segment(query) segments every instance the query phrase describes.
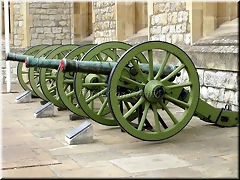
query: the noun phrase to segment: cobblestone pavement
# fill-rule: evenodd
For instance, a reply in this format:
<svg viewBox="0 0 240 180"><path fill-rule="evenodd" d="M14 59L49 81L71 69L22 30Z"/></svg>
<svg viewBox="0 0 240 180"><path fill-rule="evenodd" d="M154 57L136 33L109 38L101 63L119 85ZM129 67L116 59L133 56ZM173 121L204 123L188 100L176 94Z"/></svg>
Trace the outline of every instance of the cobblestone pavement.
<svg viewBox="0 0 240 180"><path fill-rule="evenodd" d="M7 90L4 84L2 96L2 148L3 152L2 163L2 176L5 177L63 177L159 177L157 178L169 177L238 177L238 128L220 128L203 122L197 118L193 118L186 128L174 137L163 142L144 142L134 138L126 133L122 133L119 128L112 128L100 125L89 120L93 124L94 134L94 143L78 145L67 145L64 139L66 133L80 124L83 120L73 121L69 121L69 111L55 111L56 116L52 118L35 118L33 113L40 107L39 99L33 99L33 102L25 104L16 104L15 99L23 90L17 85L12 85L13 93L3 93Z"/></svg>

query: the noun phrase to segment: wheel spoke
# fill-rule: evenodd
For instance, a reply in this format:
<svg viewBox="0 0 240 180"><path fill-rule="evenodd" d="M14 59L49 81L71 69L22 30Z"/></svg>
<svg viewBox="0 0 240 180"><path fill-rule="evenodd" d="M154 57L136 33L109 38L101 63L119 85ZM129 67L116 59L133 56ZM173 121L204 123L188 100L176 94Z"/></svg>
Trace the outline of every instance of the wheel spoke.
<svg viewBox="0 0 240 180"><path fill-rule="evenodd" d="M140 75L141 75L143 82L146 83L147 81L147 80L143 73L134 59L132 59L131 62L133 65L135 69L138 73Z"/></svg>
<svg viewBox="0 0 240 180"><path fill-rule="evenodd" d="M48 91L51 91L56 88L56 85L54 85L50 87L49 86Z"/></svg>
<svg viewBox="0 0 240 180"><path fill-rule="evenodd" d="M86 101L86 103L88 103L95 99L106 92L107 90L107 88L104 88L104 89L92 96L91 94L90 99L89 97Z"/></svg>
<svg viewBox="0 0 240 180"><path fill-rule="evenodd" d="M117 50L116 48L113 49L114 57L113 61L117 62L118 59Z"/></svg>
<svg viewBox="0 0 240 180"><path fill-rule="evenodd" d="M180 64L182 65L178 67L167 76L163 79L160 81L162 82L166 81L173 77L174 76L186 66L184 64Z"/></svg>
<svg viewBox="0 0 240 180"><path fill-rule="evenodd" d="M106 62L108 58L108 56L106 54L103 61Z"/></svg>
<svg viewBox="0 0 240 180"><path fill-rule="evenodd" d="M96 99L94 99L90 102L90 106L93 111L94 109L94 100ZM90 96L93 96L94 91L91 91L90 94Z"/></svg>
<svg viewBox="0 0 240 180"><path fill-rule="evenodd" d="M189 107L189 104L187 103L174 98L166 94L164 97L164 99L165 99L171 102L176 105L180 106L181 108L185 108Z"/></svg>
<svg viewBox="0 0 240 180"><path fill-rule="evenodd" d="M73 83L73 79L65 79L64 78L63 83L70 83L68 84Z"/></svg>
<svg viewBox="0 0 240 180"><path fill-rule="evenodd" d="M99 61L104 61L101 55L102 54L97 54L96 56Z"/></svg>
<svg viewBox="0 0 240 180"><path fill-rule="evenodd" d="M28 71L22 71L21 74L28 74Z"/></svg>
<svg viewBox="0 0 240 180"><path fill-rule="evenodd" d="M153 54L152 50L148 50L148 55L149 67L149 71L148 80L152 80L153 78Z"/></svg>
<svg viewBox="0 0 240 180"><path fill-rule="evenodd" d="M122 117L127 118L128 118L128 116L132 114L145 100L144 97L141 97L135 105Z"/></svg>
<svg viewBox="0 0 240 180"><path fill-rule="evenodd" d="M103 111L107 104L107 98L106 98L103 103L97 114L97 115L101 115Z"/></svg>
<svg viewBox="0 0 240 180"><path fill-rule="evenodd" d="M129 98L134 97L141 95L141 94L143 91L144 90L141 90L131 93L120 96L118 96L118 100L121 100Z"/></svg>
<svg viewBox="0 0 240 180"><path fill-rule="evenodd" d="M85 97L85 99L88 91L88 89L87 88L84 88L83 97ZM81 93L80 91L79 96ZM78 98L79 98L79 97L78 96Z"/></svg>
<svg viewBox="0 0 240 180"><path fill-rule="evenodd" d="M176 123L177 125L178 121L175 117L166 106L161 100L159 103L162 107L167 113L175 125Z"/></svg>
<svg viewBox="0 0 240 180"><path fill-rule="evenodd" d="M135 85L141 88L144 88L144 85L136 81L134 81L134 80L129 78L125 76L121 76L121 79Z"/></svg>
<svg viewBox="0 0 240 180"><path fill-rule="evenodd" d="M56 79L56 76L45 76L46 79Z"/></svg>
<svg viewBox="0 0 240 180"><path fill-rule="evenodd" d="M74 91L70 91L70 92L66 94L66 97L69 97L73 95L74 93Z"/></svg>
<svg viewBox="0 0 240 180"><path fill-rule="evenodd" d="M159 116L157 110L156 104L152 104L152 110L154 114L155 126L157 132L161 132L159 121L159 117L158 119Z"/></svg>
<svg viewBox="0 0 240 180"><path fill-rule="evenodd" d="M125 105L128 110L131 109L131 108L128 103L129 102L123 101Z"/></svg>
<svg viewBox="0 0 240 180"><path fill-rule="evenodd" d="M193 84L190 82L184 82L186 83L176 84L163 87L167 90L175 88L182 88L187 86L191 86Z"/></svg>
<svg viewBox="0 0 240 180"><path fill-rule="evenodd" d="M143 113L141 119L140 124L139 122L138 130L142 131L144 123L146 119L147 114L150 104L147 100L145 103L145 104Z"/></svg>
<svg viewBox="0 0 240 180"><path fill-rule="evenodd" d="M164 58L164 59L161 64L161 66L158 71L155 77L154 76L154 80L156 80L160 77L161 77L162 74L167 63L170 56L170 52L167 52L165 57Z"/></svg>

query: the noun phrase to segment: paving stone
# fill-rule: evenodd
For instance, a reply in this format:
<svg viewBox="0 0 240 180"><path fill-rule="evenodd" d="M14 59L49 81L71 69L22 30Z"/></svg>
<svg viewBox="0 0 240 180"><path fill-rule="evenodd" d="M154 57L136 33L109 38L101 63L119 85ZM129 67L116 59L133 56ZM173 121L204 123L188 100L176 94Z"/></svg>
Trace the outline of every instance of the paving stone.
<svg viewBox="0 0 240 180"><path fill-rule="evenodd" d="M19 167L34 166L40 165L43 163L40 163L37 159L33 158L29 159L25 159L15 160L17 161L13 160L13 162L9 162L9 161L5 163L2 163L2 168L3 170L8 169L16 168Z"/></svg>
<svg viewBox="0 0 240 180"><path fill-rule="evenodd" d="M119 127L109 127L101 125L91 120L88 121L94 125L94 144L71 146L66 145L64 138L66 133L73 128L79 125L79 121L69 121L69 111L56 111L56 116L51 118L37 119L33 117L33 112L40 106L39 99L34 99L35 102L20 105L15 103L16 92L9 94L2 94L2 125L3 151L2 164L4 168L8 168L8 170L4 170L5 175L10 175L14 177L45 177L134 177L194 177L236 177L238 173L238 127L230 128L222 128L203 122L197 118L193 118L184 130L168 140L160 142L144 142L133 137L126 133L122 133ZM136 170L133 173L127 172L121 167L116 166L126 166L125 168ZM167 153L170 157L158 157ZM157 156L158 161L148 158ZM183 166L184 163L189 163L189 166ZM19 85L17 90L23 90ZM26 167L28 165L41 167ZM177 109L170 107L173 112ZM120 163L115 165L112 161ZM179 159L182 163L177 163ZM10 169L15 167L19 169ZM13 85L14 89L17 86Z"/></svg>
<svg viewBox="0 0 240 180"><path fill-rule="evenodd" d="M77 162L82 166L89 166L90 161L91 162L100 161L104 161L108 160L121 158L128 157L130 156L125 155L122 153L116 151L110 150L106 150L108 151L103 151L93 152L77 154L68 155L70 158Z"/></svg>
<svg viewBox="0 0 240 180"><path fill-rule="evenodd" d="M53 158L52 155L51 155L47 152L44 150L40 148L35 148L37 149L33 149L33 152L37 155L34 157L42 163L45 164L50 164L59 163L59 161Z"/></svg>
<svg viewBox="0 0 240 180"><path fill-rule="evenodd" d="M113 165L109 166L95 167L87 168L83 168L75 170L67 171L63 171L59 174L61 178L62 177L68 177L68 178L72 177L83 178L81 177L98 178L116 177L129 177L130 175L130 174L119 168Z"/></svg>
<svg viewBox="0 0 240 180"><path fill-rule="evenodd" d="M56 174L59 176L59 174L61 171L72 170L77 169L81 169L81 166L79 164L72 160L70 162L70 159L67 163L66 160L63 164L51 165L50 166L51 170Z"/></svg>
<svg viewBox="0 0 240 180"><path fill-rule="evenodd" d="M53 129L46 131L35 131L33 134L38 137L40 138L53 137L54 137L60 134L64 136L68 131L69 130L65 129L61 128L62 129Z"/></svg>
<svg viewBox="0 0 240 180"><path fill-rule="evenodd" d="M122 143L122 138L119 137L115 135L111 134L112 135L101 135L97 136L97 140L100 142L104 143L105 144L117 144Z"/></svg>
<svg viewBox="0 0 240 180"><path fill-rule="evenodd" d="M48 178L53 177L51 178L56 177L56 176L52 170L48 167L29 167L31 168L26 168L14 169L6 170L2 171L2 176L5 178L37 178L44 178L44 177Z"/></svg>
<svg viewBox="0 0 240 180"><path fill-rule="evenodd" d="M3 155L2 157L5 161L5 159L9 161L9 162L24 159L34 158L35 156L34 152L26 145L24 144L20 144L22 145L15 146L11 146L3 147L2 149L2 153Z"/></svg>
<svg viewBox="0 0 240 180"><path fill-rule="evenodd" d="M192 165L188 162L180 159L173 155L169 154L156 154L154 155L143 156L137 157L123 158L119 159L111 160L112 163L128 172L133 173L141 172L145 171L149 171L161 169L175 168L180 167L188 166Z"/></svg>
<svg viewBox="0 0 240 180"><path fill-rule="evenodd" d="M177 168L171 168L160 170L150 171L138 173L134 173L132 176L132 177L141 178L145 177L148 178L202 178L205 176L199 171L191 169L188 167L179 167Z"/></svg>
<svg viewBox="0 0 240 180"><path fill-rule="evenodd" d="M62 144L58 141L57 140L50 137L44 138L40 138L40 139L34 136L36 138L31 139L26 142L31 148L42 148L46 150L48 150L54 148L60 147Z"/></svg>
<svg viewBox="0 0 240 180"><path fill-rule="evenodd" d="M238 171L239 171L238 164L239 163L216 163L212 164L206 164L199 166L193 166L189 168L198 171L200 171L205 177L214 178L237 178L239 176Z"/></svg>
<svg viewBox="0 0 240 180"><path fill-rule="evenodd" d="M51 149L49 151L50 154L55 155L66 155L77 154L89 152L92 152L105 151L109 149L105 146L100 144L94 143L91 144L87 144L75 145L70 145L57 148Z"/></svg>
<svg viewBox="0 0 240 180"><path fill-rule="evenodd" d="M97 167L106 166L113 165L110 161L106 160L101 160L103 161L98 161L88 162L83 166L85 167Z"/></svg>

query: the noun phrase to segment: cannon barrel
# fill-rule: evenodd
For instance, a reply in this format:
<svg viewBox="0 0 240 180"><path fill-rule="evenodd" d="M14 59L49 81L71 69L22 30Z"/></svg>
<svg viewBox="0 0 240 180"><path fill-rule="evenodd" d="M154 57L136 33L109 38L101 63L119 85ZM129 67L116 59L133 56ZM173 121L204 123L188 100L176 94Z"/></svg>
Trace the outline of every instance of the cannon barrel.
<svg viewBox="0 0 240 180"><path fill-rule="evenodd" d="M117 62L109 62L89 61L77 61L73 60L69 61L70 60L63 59L60 64L60 70L64 72L78 72L91 73L108 75L110 74L114 66L117 65ZM176 69L177 67L178 66L170 65L166 65L163 72L162 76L166 76ZM139 68L143 71L141 72L148 73L149 71L149 64L139 63ZM157 74L157 73L161 66L161 64L156 65L156 63L153 67L153 74ZM179 76L180 76L180 72L176 75Z"/></svg>
<svg viewBox="0 0 240 180"><path fill-rule="evenodd" d="M40 67L45 68L58 69L60 66L60 70L64 72L72 72L93 73L98 74L109 75L110 74L114 66L117 65L117 62L109 62L89 61L83 61L69 60L65 59L60 61L59 59L49 59L41 58L27 57L25 61L25 65L27 68L32 67ZM173 70L177 68L176 66L172 65L166 65L163 72L162 76L166 76L172 72ZM149 71L149 64L139 63L139 68L143 71L141 72L148 73ZM161 64L156 65L156 63L153 67L153 74L157 74L157 73L161 66ZM176 75L178 76L181 74L179 73Z"/></svg>
<svg viewBox="0 0 240 180"><path fill-rule="evenodd" d="M5 53L5 55L4 59L7 61L13 61L24 62L27 57L32 57L34 56L30 56L21 54L17 54L8 52L9 53Z"/></svg>
<svg viewBox="0 0 240 180"><path fill-rule="evenodd" d="M46 59L42 57L42 58L26 57L25 61L25 65L27 68L32 67L38 67L45 68L58 69L60 62L60 60L58 59Z"/></svg>

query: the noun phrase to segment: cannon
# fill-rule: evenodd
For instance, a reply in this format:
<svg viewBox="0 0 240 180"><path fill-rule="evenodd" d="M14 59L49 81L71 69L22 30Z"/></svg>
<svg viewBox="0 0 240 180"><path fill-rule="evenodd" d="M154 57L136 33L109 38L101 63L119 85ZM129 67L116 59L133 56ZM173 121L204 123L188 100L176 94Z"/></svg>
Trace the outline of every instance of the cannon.
<svg viewBox="0 0 240 180"><path fill-rule="evenodd" d="M39 97L44 100L47 101L47 98L43 95L40 93L38 93L39 86L38 84L39 68L25 69L23 66L24 61L26 57L30 56L31 57L40 57L44 56L51 51L61 45L40 45L32 47L22 54L18 54L8 53L5 55L5 60L7 61L9 60L14 61L18 61L17 70L17 76L20 84L26 92L26 90L29 90L33 96L38 97ZM61 56L60 58L64 57L65 56Z"/></svg>
<svg viewBox="0 0 240 180"><path fill-rule="evenodd" d="M29 90L30 89L33 94L39 97L45 101L49 101L48 96L45 95L44 92L49 92L49 90L52 96L57 96L56 91L54 87L56 83L55 79L53 76L55 75L56 71L49 69L48 69L47 73L45 70L45 74L40 72L42 72L42 71L40 67L33 67L35 68L30 68L26 70L28 81L27 79L27 83L31 86L27 89ZM6 60L18 61L22 68L22 63L25 61L26 57L31 57L38 58L42 57L49 58L55 57L53 58L61 59L70 51L75 48L81 46L79 45L47 45L49 46L45 46L34 54L30 56L18 54L14 54L10 53L6 54ZM54 78L45 79L44 86L42 87L40 83L41 78L39 77L44 77L46 76L52 77ZM19 76L18 76L20 80L25 73L18 72ZM54 104L59 107L63 107L65 106L61 103L57 103L59 104Z"/></svg>
<svg viewBox="0 0 240 180"><path fill-rule="evenodd" d="M47 46L48 45L38 45L33 47L32 47L27 50L21 55L24 55L22 56L19 57L14 54L10 53L5 54L5 60L18 61L17 68L17 76L19 83L21 86L25 91L29 90L34 98L38 96L32 91L31 86L30 87L29 80L25 77L28 76L28 69L23 69L23 63L25 59L25 57L24 56L28 56L33 56L40 50Z"/></svg>
<svg viewBox="0 0 240 180"><path fill-rule="evenodd" d="M92 96L100 91L101 87L108 87L105 81L107 77L101 76L97 83L93 81L100 77L93 74L85 73L84 78L79 80L75 83L75 87L79 87L78 84L84 81L84 87L79 88L74 93L78 103L76 104L72 103L72 99L69 100L74 91L66 92L66 87L70 86L71 89L73 84L73 80L72 75L58 71L56 80L58 95L63 103L71 111L76 114L81 115L82 113L78 106L79 105L88 116L99 123L110 126L119 125L115 121L110 115L110 117L102 116L109 113L110 111L107 105L104 109L100 111L102 113L98 114L99 110L94 107L94 99L90 101L89 97L85 97L87 93ZM125 43L121 42L107 42L93 47L78 61L84 64L89 62L92 63L99 61L105 62L107 59L112 61L114 66L114 61L117 61L118 57L116 52L118 48L125 51L131 47L131 46ZM43 58L35 59L30 56L27 60L26 67L36 67L56 69L59 64L59 60L47 60ZM76 55L75 53L79 51L79 49L72 50L66 58L73 59ZM40 87L43 87L45 83L41 75L40 82L42 81L44 83ZM105 101L106 97L101 97L101 101L104 102ZM81 98L81 93L84 91L85 95ZM138 58L145 58L140 54ZM170 69L175 67L169 66ZM53 98L50 102L54 102ZM46 91L44 94L46 95ZM115 48L115 50L112 49Z"/></svg>
<svg viewBox="0 0 240 180"><path fill-rule="evenodd" d="M206 122L214 124L221 127L232 127L238 125L238 112L232 111L228 106L221 108L215 108L204 101L200 99L200 91L199 78L195 67L189 56L180 48L170 43L159 41L149 41L134 46L130 48L118 59L117 63L91 62L73 61L68 61L65 59L61 61L59 69L64 72L79 72L75 74L74 83L79 83L77 76L82 80L84 74L88 73L97 75L96 79L100 79L101 75L107 75L107 87L102 85L102 89L88 98L92 100L98 97L107 96L99 110L100 112L108 104L113 117L123 130L132 136L142 140L151 141L159 141L167 139L179 133L189 122L193 116L195 116ZM154 65L159 53L165 54L159 66ZM172 62L176 62L175 68L166 73L166 67L170 66ZM177 76L180 72L183 77L181 82L177 82ZM83 87L84 81L81 85L75 86L74 90L78 93L77 89ZM177 112L171 111L172 107L181 110ZM138 58L139 54L147 54L142 57ZM168 106L165 105L167 100Z"/></svg>

